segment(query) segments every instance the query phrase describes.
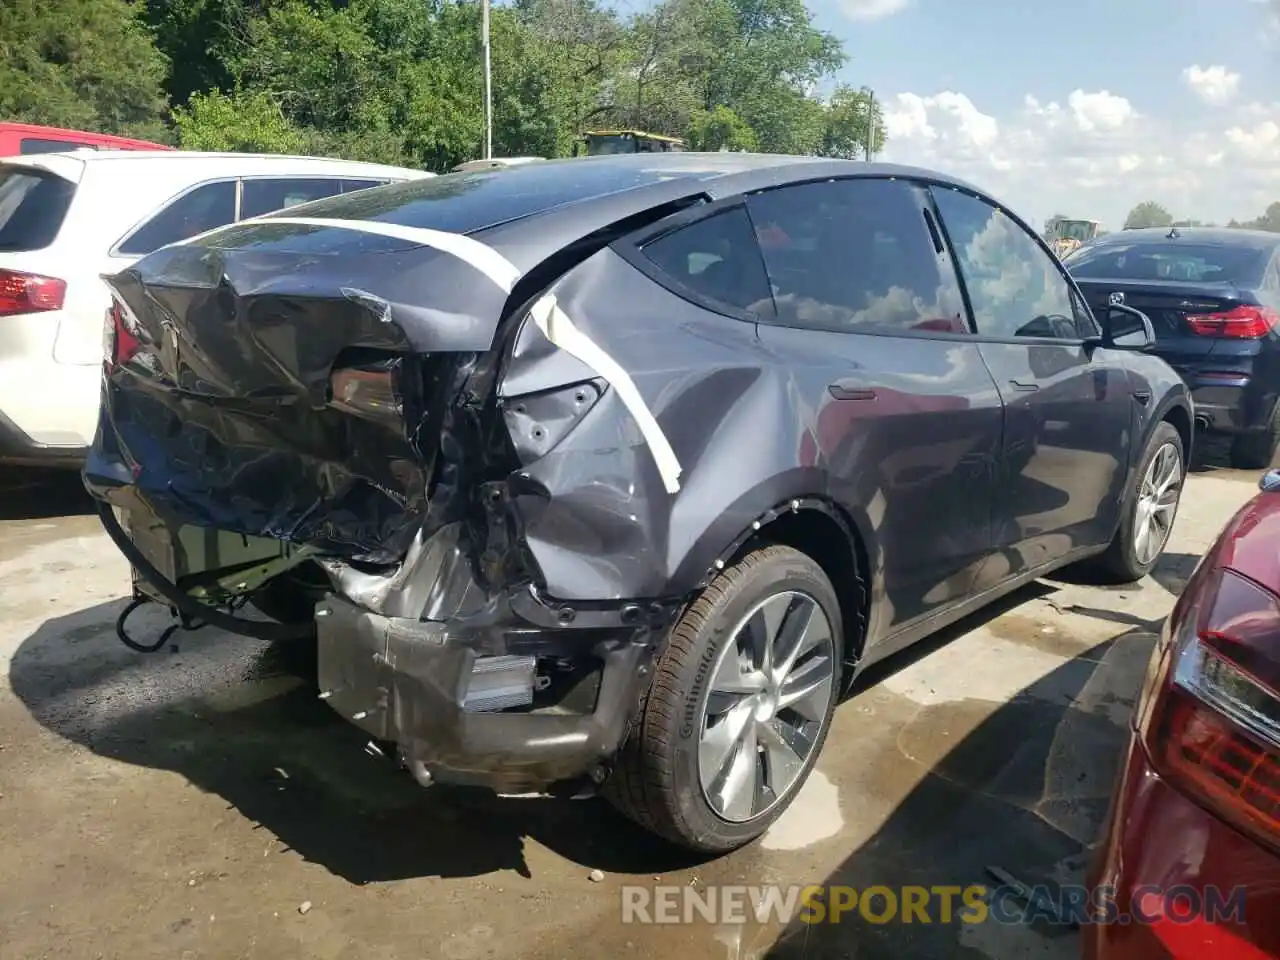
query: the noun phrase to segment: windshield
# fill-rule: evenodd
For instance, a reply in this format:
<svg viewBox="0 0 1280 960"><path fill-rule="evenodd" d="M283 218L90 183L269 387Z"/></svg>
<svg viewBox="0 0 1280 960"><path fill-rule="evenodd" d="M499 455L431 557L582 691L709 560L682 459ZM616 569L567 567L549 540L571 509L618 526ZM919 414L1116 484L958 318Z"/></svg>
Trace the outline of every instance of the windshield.
<svg viewBox="0 0 1280 960"><path fill-rule="evenodd" d="M75 184L46 171L24 167L0 165L0 252L22 252L44 249L53 242L62 224L76 189Z"/></svg>
<svg viewBox="0 0 1280 960"><path fill-rule="evenodd" d="M1081 249L1066 265L1073 276L1084 279L1172 280L1202 283L1240 283L1252 285L1259 281L1271 251L1252 247L1221 244L1196 244L1173 240L1130 243L1109 243Z"/></svg>

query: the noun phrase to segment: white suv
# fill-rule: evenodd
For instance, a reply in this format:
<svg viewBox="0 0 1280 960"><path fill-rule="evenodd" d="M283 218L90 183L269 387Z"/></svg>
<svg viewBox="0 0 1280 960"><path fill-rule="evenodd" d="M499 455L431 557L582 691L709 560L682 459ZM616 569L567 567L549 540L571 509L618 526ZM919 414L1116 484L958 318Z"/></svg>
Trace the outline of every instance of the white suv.
<svg viewBox="0 0 1280 960"><path fill-rule="evenodd" d="M330 159L163 151L83 151L0 159L0 463L79 467L96 430L101 368L103 320L111 300L100 275L117 272L151 251L217 227L303 202L389 183L431 176L423 171Z"/></svg>

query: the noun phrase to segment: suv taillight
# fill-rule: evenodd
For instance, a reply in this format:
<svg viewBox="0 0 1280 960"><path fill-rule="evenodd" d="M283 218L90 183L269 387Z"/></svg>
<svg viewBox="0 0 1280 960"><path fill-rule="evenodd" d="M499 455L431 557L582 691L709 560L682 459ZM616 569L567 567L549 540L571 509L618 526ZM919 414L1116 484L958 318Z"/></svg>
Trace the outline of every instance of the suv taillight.
<svg viewBox="0 0 1280 960"><path fill-rule="evenodd" d="M1144 739L1153 763L1166 779L1244 832L1275 848L1280 845L1280 597L1230 569L1211 571L1178 606L1170 625L1170 650L1165 683L1143 723Z"/></svg>
<svg viewBox="0 0 1280 960"><path fill-rule="evenodd" d="M103 348L104 362L108 370L128 362L138 353L140 342L130 326L130 321L120 301L113 298L112 303L105 316Z"/></svg>
<svg viewBox="0 0 1280 960"><path fill-rule="evenodd" d="M1264 336L1280 324L1280 314L1270 308L1251 305L1242 305L1227 311L1208 314L1189 315L1184 318L1192 331L1197 335L1238 339L1256 339Z"/></svg>
<svg viewBox="0 0 1280 960"><path fill-rule="evenodd" d="M59 310L63 307L66 290L66 282L60 279L29 273L0 269L0 316Z"/></svg>

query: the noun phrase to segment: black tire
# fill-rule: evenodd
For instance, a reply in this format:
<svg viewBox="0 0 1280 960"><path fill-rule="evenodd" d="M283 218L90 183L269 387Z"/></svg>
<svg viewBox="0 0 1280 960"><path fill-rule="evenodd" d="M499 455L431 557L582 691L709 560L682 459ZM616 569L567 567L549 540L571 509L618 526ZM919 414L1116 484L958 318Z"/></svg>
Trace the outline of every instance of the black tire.
<svg viewBox="0 0 1280 960"><path fill-rule="evenodd" d="M1139 492L1148 470L1159 451L1168 444L1172 444L1177 452L1181 476L1179 480L1178 503L1187 472L1183 442L1177 430L1168 422L1160 422L1154 429L1124 501L1122 518L1114 537L1106 552L1099 557L1095 565L1099 572L1109 581L1115 583L1132 583L1147 575L1156 564L1167 545L1167 540L1147 563L1143 563L1137 555L1134 538L1138 510ZM1173 515L1176 522L1177 505Z"/></svg>
<svg viewBox="0 0 1280 960"><path fill-rule="evenodd" d="M1273 416L1272 424L1263 431L1237 435L1232 439L1229 457L1230 464L1234 469L1251 470L1264 470L1271 467L1280 441L1280 427Z"/></svg>
<svg viewBox="0 0 1280 960"><path fill-rule="evenodd" d="M837 596L822 568L808 556L787 546L770 546L754 551L716 577L673 627L665 650L658 657L649 689L604 792L616 808L642 827L683 847L701 852L722 853L742 846L760 836L787 808L806 781L824 745L841 687L843 628ZM701 735L702 714L715 666L726 645L734 640L732 629L757 603L785 591L797 591L810 597L827 617L833 639L832 694L821 725L797 778L770 810L742 823L719 817L705 797L698 772L698 742Z"/></svg>

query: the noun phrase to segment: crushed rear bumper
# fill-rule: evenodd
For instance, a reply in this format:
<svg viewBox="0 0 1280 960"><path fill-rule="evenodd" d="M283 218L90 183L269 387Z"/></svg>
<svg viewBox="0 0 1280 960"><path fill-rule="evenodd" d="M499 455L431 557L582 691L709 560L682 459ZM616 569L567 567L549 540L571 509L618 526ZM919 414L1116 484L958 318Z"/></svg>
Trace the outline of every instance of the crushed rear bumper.
<svg viewBox="0 0 1280 960"><path fill-rule="evenodd" d="M654 650L648 629L622 628L575 631L583 636L551 638L537 631L500 625L478 627L381 616L333 594L317 607L318 667L321 694L334 709L377 741L393 742L419 778L480 785L507 793L548 789L577 782L602 782L608 761L624 741L650 674ZM478 664L501 657L555 659L576 649L579 659L589 659L599 664L594 702L582 713L566 712L561 705L523 711L475 712L467 708L468 692Z"/></svg>

